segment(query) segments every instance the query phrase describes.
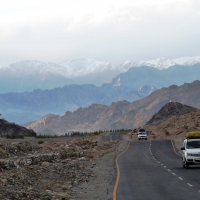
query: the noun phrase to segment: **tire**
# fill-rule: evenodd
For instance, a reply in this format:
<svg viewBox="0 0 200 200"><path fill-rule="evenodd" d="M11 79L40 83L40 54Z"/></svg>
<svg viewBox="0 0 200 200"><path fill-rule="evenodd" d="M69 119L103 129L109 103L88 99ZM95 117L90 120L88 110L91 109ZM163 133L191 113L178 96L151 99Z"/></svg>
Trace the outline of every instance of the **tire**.
<svg viewBox="0 0 200 200"><path fill-rule="evenodd" d="M189 165L190 166L188 162L187 162L185 158L184 158L182 163L183 167L183 168L188 169L189 169Z"/></svg>
<svg viewBox="0 0 200 200"><path fill-rule="evenodd" d="M189 163L187 162L185 162L185 168L188 169L189 169Z"/></svg>
<svg viewBox="0 0 200 200"><path fill-rule="evenodd" d="M182 167L185 168L185 161L182 162Z"/></svg>
<svg viewBox="0 0 200 200"><path fill-rule="evenodd" d="M182 164L183 168L186 168L186 161L184 157L182 160Z"/></svg>

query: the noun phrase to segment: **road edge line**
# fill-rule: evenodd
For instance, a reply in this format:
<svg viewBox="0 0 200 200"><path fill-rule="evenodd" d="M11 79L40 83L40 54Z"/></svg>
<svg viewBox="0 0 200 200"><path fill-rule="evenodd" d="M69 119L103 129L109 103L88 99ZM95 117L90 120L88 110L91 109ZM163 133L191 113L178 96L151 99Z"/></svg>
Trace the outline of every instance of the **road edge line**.
<svg viewBox="0 0 200 200"><path fill-rule="evenodd" d="M120 171L118 163L118 159L121 155L127 151L129 147L131 142L132 142L132 140L130 141L129 142L125 150L119 154L116 158L115 162L117 169L117 177L114 188L113 193L113 200L117 200L117 191L120 175Z"/></svg>
<svg viewBox="0 0 200 200"><path fill-rule="evenodd" d="M175 146L172 140L173 139L170 139L173 149L176 154L181 157L182 156L178 153L177 152L175 149Z"/></svg>

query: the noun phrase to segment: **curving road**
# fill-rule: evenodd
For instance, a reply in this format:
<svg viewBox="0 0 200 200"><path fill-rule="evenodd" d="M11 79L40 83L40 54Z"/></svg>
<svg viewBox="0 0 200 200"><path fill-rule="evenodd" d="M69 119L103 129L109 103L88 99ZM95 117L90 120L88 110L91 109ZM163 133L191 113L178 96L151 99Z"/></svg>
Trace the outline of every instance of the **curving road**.
<svg viewBox="0 0 200 200"><path fill-rule="evenodd" d="M111 134L107 136L103 136L102 139L103 143L104 142L115 140L122 140L122 136L128 133L126 132L112 132Z"/></svg>
<svg viewBox="0 0 200 200"><path fill-rule="evenodd" d="M120 176L116 192L117 200L146 200L144 199L153 200L186 200L190 199L195 200L200 200L200 167L192 167L189 169L183 169L181 162L182 162L181 157L174 152L172 144L170 140L155 140L153 141L132 141L129 146L128 150L121 155L118 160L118 164L120 171Z"/></svg>

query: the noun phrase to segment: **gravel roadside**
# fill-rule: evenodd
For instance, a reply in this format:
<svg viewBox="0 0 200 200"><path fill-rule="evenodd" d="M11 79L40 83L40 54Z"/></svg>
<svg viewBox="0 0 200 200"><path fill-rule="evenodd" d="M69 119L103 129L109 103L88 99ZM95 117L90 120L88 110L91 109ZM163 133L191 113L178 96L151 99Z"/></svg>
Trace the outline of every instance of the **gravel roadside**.
<svg viewBox="0 0 200 200"><path fill-rule="evenodd" d="M122 141L120 141L118 148L114 151L110 153L106 154L102 157L98 159L97 158L96 165L90 170L93 172L94 176L87 182L81 184L77 187L73 189L73 194L71 200L78 200L82 199L89 200L112 200L112 195L116 177L116 169L115 160L116 156L125 150L127 146L129 140L128 137L124 136Z"/></svg>

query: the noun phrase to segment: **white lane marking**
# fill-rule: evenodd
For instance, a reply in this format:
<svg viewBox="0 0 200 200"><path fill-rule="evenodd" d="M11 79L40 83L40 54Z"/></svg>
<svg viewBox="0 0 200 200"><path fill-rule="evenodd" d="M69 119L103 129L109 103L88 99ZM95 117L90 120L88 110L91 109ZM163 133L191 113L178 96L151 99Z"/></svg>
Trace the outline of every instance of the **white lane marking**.
<svg viewBox="0 0 200 200"><path fill-rule="evenodd" d="M151 140L150 142L150 148L149 149L152 156L153 159L154 157L155 161L156 161L162 165L163 165L161 162L157 161L155 157L153 155L151 151ZM189 183L187 183L188 186L192 187L194 186ZM181 180L183 180L183 178L179 177L177 177ZM175 176L177 175L175 173L171 173ZM170 172L172 170L168 169L166 169ZM197 191L200 193L200 190ZM167 167L165 166L164 166L165 168Z"/></svg>
<svg viewBox="0 0 200 200"><path fill-rule="evenodd" d="M163 165L161 162L157 161L155 157L153 155L151 151L151 147L150 148L150 152L152 156L155 160L156 161L162 165ZM188 186L192 187L194 186L189 183L187 183ZM177 177L181 180L183 180L183 178L179 177ZM177 175L175 173L171 173L175 176ZM172 170L168 169L166 169L170 172ZM151 142L150 141L150 146L151 146ZM167 167L165 166L164 166L165 168ZM200 193L200 190L199 191Z"/></svg>

